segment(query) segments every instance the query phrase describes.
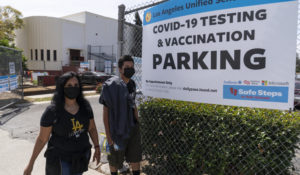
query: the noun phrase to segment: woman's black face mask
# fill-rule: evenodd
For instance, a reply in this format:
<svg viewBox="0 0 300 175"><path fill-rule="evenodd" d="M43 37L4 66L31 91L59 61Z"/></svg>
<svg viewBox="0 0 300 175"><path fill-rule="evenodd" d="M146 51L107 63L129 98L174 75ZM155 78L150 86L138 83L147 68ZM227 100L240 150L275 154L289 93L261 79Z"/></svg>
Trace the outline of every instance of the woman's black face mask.
<svg viewBox="0 0 300 175"><path fill-rule="evenodd" d="M77 86L73 87L64 87L64 91L65 97L66 97L70 99L74 99L78 97L79 93L79 87L75 87Z"/></svg>

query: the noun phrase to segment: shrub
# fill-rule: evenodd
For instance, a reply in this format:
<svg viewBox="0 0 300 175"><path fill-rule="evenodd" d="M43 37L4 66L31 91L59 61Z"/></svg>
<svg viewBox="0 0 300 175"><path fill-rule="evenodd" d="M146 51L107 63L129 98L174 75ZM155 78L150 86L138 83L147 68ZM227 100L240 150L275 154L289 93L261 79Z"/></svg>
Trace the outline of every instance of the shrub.
<svg viewBox="0 0 300 175"><path fill-rule="evenodd" d="M140 105L140 115L143 153L149 164L143 168L144 172L150 175L154 174L167 175L186 175L205 174L216 175L231 174L242 175L289 174L292 167L292 161L299 142L300 128L300 118L298 113L289 113L285 111L214 105L159 99L152 99Z"/></svg>
<svg viewBox="0 0 300 175"><path fill-rule="evenodd" d="M38 81L37 80L34 80L32 81L33 85L36 85L34 86L38 85Z"/></svg>
<svg viewBox="0 0 300 175"><path fill-rule="evenodd" d="M97 85L95 89L96 93L101 93L102 91L102 83L101 83L97 84Z"/></svg>

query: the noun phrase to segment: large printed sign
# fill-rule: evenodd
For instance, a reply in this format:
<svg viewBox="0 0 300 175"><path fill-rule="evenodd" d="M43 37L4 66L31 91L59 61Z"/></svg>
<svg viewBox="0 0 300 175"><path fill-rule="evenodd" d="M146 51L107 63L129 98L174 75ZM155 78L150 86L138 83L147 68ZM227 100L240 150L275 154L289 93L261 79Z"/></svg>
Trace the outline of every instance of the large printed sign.
<svg viewBox="0 0 300 175"><path fill-rule="evenodd" d="M0 93L5 92L10 90L14 90L18 88L18 76L16 75L11 75L9 76L0 76Z"/></svg>
<svg viewBox="0 0 300 175"><path fill-rule="evenodd" d="M293 107L294 95L296 49L297 29L297 20L298 0L171 0L145 11L144 15L143 38L142 86L144 94L148 96L205 103L279 109L289 109Z"/></svg>

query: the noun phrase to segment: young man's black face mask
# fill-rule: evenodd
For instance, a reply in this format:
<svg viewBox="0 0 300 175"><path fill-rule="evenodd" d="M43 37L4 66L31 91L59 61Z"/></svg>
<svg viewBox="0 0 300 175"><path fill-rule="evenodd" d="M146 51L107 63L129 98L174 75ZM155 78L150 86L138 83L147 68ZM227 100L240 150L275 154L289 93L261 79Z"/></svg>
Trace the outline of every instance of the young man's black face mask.
<svg viewBox="0 0 300 175"><path fill-rule="evenodd" d="M132 68L124 68L124 76L128 78L131 78L135 73L135 69L131 67Z"/></svg>
<svg viewBox="0 0 300 175"><path fill-rule="evenodd" d="M79 87L65 87L64 89L64 93L66 97L70 99L74 99L78 97L79 93Z"/></svg>

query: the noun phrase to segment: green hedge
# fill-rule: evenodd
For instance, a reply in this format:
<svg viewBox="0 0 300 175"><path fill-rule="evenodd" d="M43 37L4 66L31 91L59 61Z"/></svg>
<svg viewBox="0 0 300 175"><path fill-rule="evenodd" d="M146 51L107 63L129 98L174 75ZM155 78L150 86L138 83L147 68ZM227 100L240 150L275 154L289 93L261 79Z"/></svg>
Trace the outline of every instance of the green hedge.
<svg viewBox="0 0 300 175"><path fill-rule="evenodd" d="M102 91L102 83L98 83L95 89L96 93L101 93Z"/></svg>
<svg viewBox="0 0 300 175"><path fill-rule="evenodd" d="M300 118L298 113L292 113L276 110L258 109L205 104L159 99L153 99L140 104L140 115L143 153L148 163L143 169L146 174L151 175L157 174L162 175L195 175L206 174L215 175L232 174L241 175L290 174L293 167L292 160L300 140Z"/></svg>

